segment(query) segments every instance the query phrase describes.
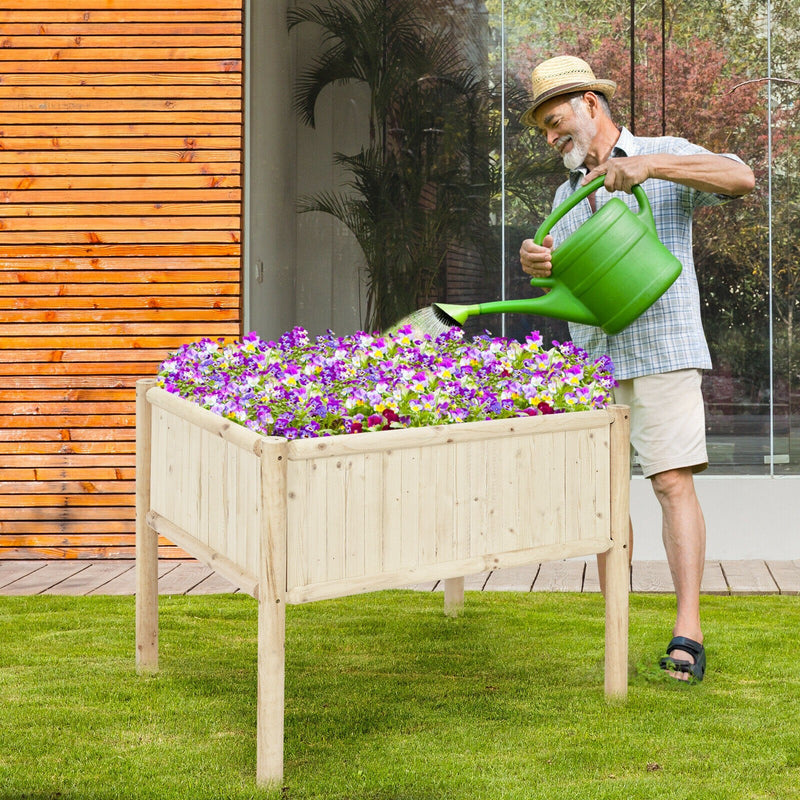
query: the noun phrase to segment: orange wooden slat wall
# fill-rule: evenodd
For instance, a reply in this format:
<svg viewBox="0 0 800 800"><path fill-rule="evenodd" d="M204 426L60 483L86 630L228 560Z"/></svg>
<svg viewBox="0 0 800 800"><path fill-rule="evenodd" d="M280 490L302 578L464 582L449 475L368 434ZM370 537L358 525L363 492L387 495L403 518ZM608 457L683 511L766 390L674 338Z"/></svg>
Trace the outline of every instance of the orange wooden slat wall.
<svg viewBox="0 0 800 800"><path fill-rule="evenodd" d="M0 558L132 558L134 550L135 380L153 375L159 362L180 344L206 336L232 338L241 335L241 205L243 0L4 0L0 13L0 307ZM186 555L164 540L162 557Z"/></svg>

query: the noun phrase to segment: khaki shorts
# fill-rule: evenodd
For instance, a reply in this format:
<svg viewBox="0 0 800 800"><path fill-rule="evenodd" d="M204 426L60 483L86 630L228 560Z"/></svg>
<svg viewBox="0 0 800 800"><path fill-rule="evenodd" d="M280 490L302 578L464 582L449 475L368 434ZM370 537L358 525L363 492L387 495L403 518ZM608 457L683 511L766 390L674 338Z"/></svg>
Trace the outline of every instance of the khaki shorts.
<svg viewBox="0 0 800 800"><path fill-rule="evenodd" d="M702 372L697 369L686 369L622 380L615 390L615 403L631 406L631 444L638 457L644 476L648 478L666 470L690 467L696 473L709 466L705 438L705 417L701 386Z"/></svg>

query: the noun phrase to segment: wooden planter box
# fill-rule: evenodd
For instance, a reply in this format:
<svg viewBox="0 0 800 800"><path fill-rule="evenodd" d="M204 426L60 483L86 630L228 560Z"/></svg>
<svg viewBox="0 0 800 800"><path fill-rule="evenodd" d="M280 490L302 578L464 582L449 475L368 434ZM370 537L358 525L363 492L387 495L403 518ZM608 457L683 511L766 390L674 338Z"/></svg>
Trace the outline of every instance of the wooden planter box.
<svg viewBox="0 0 800 800"><path fill-rule="evenodd" d="M158 669L157 539L163 535L258 598L258 656L257 777L260 784L280 781L283 770L284 662L285 605L397 587L431 579L445 578L445 612L455 613L463 602L463 576L504 567L603 553L606 563L606 630L605 693L624 697L627 689L629 409L617 405L606 410L290 441L262 436L154 386L153 379L137 383L137 666L142 672Z"/></svg>

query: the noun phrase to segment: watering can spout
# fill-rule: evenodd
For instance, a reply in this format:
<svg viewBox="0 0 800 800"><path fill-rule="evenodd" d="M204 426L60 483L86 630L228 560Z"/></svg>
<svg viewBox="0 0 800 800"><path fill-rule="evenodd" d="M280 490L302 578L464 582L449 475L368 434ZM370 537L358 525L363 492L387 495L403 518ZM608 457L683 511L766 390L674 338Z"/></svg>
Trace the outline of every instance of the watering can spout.
<svg viewBox="0 0 800 800"><path fill-rule="evenodd" d="M584 305L563 283L553 282L547 287L551 290L542 296L515 301L511 303L501 302L503 309L509 312L539 315L598 327L600 323L597 316ZM542 286L544 282L540 283L531 283ZM517 306L512 309L508 306Z"/></svg>
<svg viewBox="0 0 800 800"><path fill-rule="evenodd" d="M518 313L532 315L538 315L591 325L599 326L598 318L569 291L563 284L551 282L550 279L542 279L537 285L552 286L552 290L543 296L516 300L494 301L471 305L434 304L434 310L439 320L445 324L453 325L463 325L468 317L494 313Z"/></svg>

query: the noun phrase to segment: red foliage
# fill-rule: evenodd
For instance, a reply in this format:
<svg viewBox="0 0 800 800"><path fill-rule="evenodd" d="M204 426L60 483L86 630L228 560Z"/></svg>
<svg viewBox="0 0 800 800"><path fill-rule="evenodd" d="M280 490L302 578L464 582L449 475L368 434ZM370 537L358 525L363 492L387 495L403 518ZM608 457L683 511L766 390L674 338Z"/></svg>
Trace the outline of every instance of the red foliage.
<svg viewBox="0 0 800 800"><path fill-rule="evenodd" d="M651 22L640 26L636 31L635 114L631 115L630 90L630 39L627 19L620 17L612 21L612 34L600 38L584 28L577 31L565 26L559 33L561 44L550 53L542 52L529 45L520 46L509 58L513 70L527 86L532 67L542 60L560 53L576 54L588 61L599 78L611 78L619 84L611 106L616 122L630 126L633 120L636 134L642 136L674 135L684 137L715 152L735 152L753 166L764 159L766 135L765 107L758 83L744 83L748 76L737 73L731 66L726 50L717 43L706 39L693 38L685 48L668 39L666 43L665 71L666 79L662 88L662 46L660 25Z"/></svg>

